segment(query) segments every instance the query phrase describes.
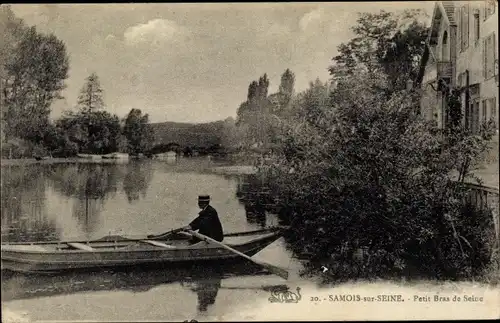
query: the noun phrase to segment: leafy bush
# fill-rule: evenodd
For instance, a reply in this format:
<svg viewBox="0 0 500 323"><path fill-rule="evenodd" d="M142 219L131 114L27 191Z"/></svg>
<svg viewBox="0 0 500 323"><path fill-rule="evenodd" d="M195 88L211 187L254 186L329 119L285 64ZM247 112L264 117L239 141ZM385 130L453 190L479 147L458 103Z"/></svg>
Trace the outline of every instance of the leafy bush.
<svg viewBox="0 0 500 323"><path fill-rule="evenodd" d="M460 170L463 179L470 176L470 167L488 146L481 138L469 136L461 130L445 137L431 124L420 118L415 93L405 92L389 94L377 89L384 82L376 77L353 77L337 90L329 106L318 105L315 118L289 124L287 132L283 134L280 151L275 157L271 179L272 191L288 204L291 229L288 239L295 253L307 255L312 267L341 259L345 268L330 270L340 275L372 276L377 275L402 274L411 269L414 274L452 278L476 275L488 265L492 245L484 237L491 237L486 231L492 229L491 214L464 206L463 202L468 192L464 186L458 185L450 176L451 171ZM353 259L360 248L365 248L367 261L359 264Z"/></svg>
<svg viewBox="0 0 500 323"><path fill-rule="evenodd" d="M38 145L26 140L20 139L11 139L1 145L1 154L2 158L10 158L14 159L21 158L29 158L46 156L48 153L46 148L41 145Z"/></svg>

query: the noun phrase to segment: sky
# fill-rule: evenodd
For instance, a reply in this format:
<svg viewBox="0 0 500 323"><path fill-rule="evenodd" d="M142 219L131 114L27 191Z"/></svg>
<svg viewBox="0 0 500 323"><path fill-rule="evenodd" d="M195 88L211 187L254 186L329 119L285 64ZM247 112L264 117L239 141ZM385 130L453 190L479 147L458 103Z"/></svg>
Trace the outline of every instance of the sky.
<svg viewBox="0 0 500 323"><path fill-rule="evenodd" d="M13 11L29 25L35 25L40 32L53 33L66 44L70 62L70 69L62 99L52 105L52 117L59 117L64 110L74 109L79 92L87 76L94 72L99 76L104 92L104 100L108 111L123 117L134 107L148 114L151 122L171 121L200 123L235 117L238 106L246 99L248 85L266 72L270 80L269 94L277 91L282 73L289 67L296 75L295 91L305 90L309 83L317 78L327 82L329 78L327 69L340 44L347 41L353 36L350 29L355 23L358 12L398 11L408 8L422 8L431 16L434 1L418 2L407 2L256 3L196 3L116 4L12 4Z"/></svg>

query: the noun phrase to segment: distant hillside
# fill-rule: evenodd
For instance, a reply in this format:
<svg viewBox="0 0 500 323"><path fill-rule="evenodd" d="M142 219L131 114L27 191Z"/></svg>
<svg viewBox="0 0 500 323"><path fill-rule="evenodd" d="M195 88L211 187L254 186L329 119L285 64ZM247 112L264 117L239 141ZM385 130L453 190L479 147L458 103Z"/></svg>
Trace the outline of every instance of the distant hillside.
<svg viewBox="0 0 500 323"><path fill-rule="evenodd" d="M176 143L184 147L188 146L209 147L215 144L220 144L225 121L222 120L214 122L198 124L172 122L152 123L151 125L156 138L155 145L163 144Z"/></svg>

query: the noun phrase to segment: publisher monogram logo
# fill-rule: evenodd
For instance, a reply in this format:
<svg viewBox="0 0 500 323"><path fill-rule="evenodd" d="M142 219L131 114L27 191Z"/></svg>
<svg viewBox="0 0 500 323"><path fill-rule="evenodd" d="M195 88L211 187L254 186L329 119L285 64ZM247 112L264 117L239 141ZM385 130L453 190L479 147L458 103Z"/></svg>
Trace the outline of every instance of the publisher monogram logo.
<svg viewBox="0 0 500 323"><path fill-rule="evenodd" d="M302 298L302 296L300 292L300 287L296 287L296 292L289 291L288 289L277 288L272 291L271 292L271 296L268 298L269 302L274 303L298 303Z"/></svg>

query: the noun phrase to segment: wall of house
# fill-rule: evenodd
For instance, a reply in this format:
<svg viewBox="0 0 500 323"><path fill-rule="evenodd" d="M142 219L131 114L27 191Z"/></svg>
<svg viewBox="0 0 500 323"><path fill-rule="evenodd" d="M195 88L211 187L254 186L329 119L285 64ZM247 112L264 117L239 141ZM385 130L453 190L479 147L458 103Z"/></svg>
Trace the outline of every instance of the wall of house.
<svg viewBox="0 0 500 323"><path fill-rule="evenodd" d="M457 70L457 81L460 74L464 72L468 69L469 71L469 78L470 84L480 83L484 80L483 71L483 45L481 39L475 42L474 13L475 10L480 10L480 19L482 23L482 13L485 11L481 1L475 2L469 1L471 2L458 2L455 11L455 19L457 22L458 26L456 50L457 54L456 66ZM461 47L462 39L462 19L461 8L465 6L468 10L468 45L463 51ZM481 37L485 35L481 30Z"/></svg>
<svg viewBox="0 0 500 323"><path fill-rule="evenodd" d="M447 19L443 16L439 26L437 44L432 46L431 47L431 52L425 68L422 89L423 87L423 96L421 100L421 107L422 115L428 120L434 120L440 128L443 126L443 104L444 102L441 94L433 90L429 83L437 82L437 62L448 61L453 57L453 49L452 44L456 43L453 38L454 34L449 24ZM443 41L445 37L446 33L446 45L443 46ZM434 83L434 88L436 88L436 84Z"/></svg>
<svg viewBox="0 0 500 323"><path fill-rule="evenodd" d="M476 96L470 98L479 101L479 105L475 105L474 113L478 114L475 118L481 122L485 120L490 120L494 116L496 120L497 130L492 142L492 149L488 158L491 161L498 161L498 128L499 122L498 118L499 114L498 105L499 107L498 82L495 77L485 78L484 53L484 39L494 33L494 39L498 38L498 5L496 5L494 14L489 16L485 20L486 1L468 2L457 3L455 11L455 19L457 22L457 40L455 48L457 54L456 65L455 81L458 86L465 86L465 79L464 74L467 69L469 72L469 85L477 84L479 87L479 92ZM468 7L468 22L469 20L468 44L467 48L461 49L461 40L462 16L461 9L464 5ZM479 37L476 36L475 27L475 18L474 13L479 13ZM495 58L498 59L498 40L495 40ZM494 98L494 105L491 101L487 102L486 109L483 109L485 100ZM466 109L465 100L465 94L462 99L464 114Z"/></svg>
<svg viewBox="0 0 500 323"><path fill-rule="evenodd" d="M496 139L498 144L499 106L499 91L498 82L494 77L490 77L492 78L485 79L481 85L481 98L484 99L495 98L495 102L497 130ZM495 43L495 57L498 61L498 12L499 8L497 4L496 6L494 15L489 16L485 21L481 15L481 37L483 38L488 36L494 33ZM491 119L491 111L487 111L487 119ZM496 74L498 79L498 69L495 74ZM497 159L498 157L498 145L497 147ZM482 16L485 12L481 12Z"/></svg>
<svg viewBox="0 0 500 323"><path fill-rule="evenodd" d="M422 117L427 120L433 120L437 122L439 121L438 109L440 106L440 101L438 98L436 91L433 90L429 84L425 85L424 84L422 96L420 100Z"/></svg>

